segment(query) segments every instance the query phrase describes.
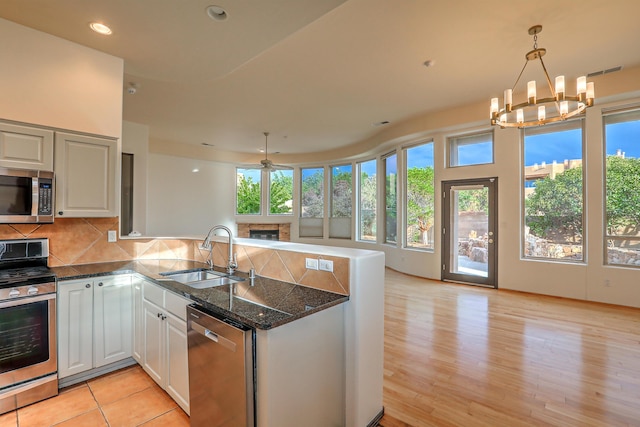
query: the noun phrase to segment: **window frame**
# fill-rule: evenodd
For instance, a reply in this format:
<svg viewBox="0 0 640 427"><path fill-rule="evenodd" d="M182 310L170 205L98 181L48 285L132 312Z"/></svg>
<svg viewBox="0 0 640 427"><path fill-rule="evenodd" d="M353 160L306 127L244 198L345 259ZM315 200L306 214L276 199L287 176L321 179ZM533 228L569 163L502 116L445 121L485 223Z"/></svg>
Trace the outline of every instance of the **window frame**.
<svg viewBox="0 0 640 427"><path fill-rule="evenodd" d="M429 139L402 146L403 174L402 173L404 193L403 196L403 204L402 208L403 212L402 228L403 232L403 249L427 252L435 252L435 243L436 235L435 231L436 207L436 188L435 165L435 140ZM434 158L430 166L433 171L433 215L433 223L431 230L433 239L430 246L423 247L410 245L409 242L408 224L409 218L409 150L422 146L426 146L431 145L431 156Z"/></svg>
<svg viewBox="0 0 640 427"><path fill-rule="evenodd" d="M240 166L235 166L235 205L234 212L236 216L245 217L251 217L262 216L263 212L264 203L263 196L263 176L262 171L254 168L248 168ZM259 201L259 208L257 213L239 213L238 210L239 194L238 189L239 179L239 170L258 170L260 173L260 178L257 183L259 186L259 192L260 196Z"/></svg>
<svg viewBox="0 0 640 427"><path fill-rule="evenodd" d="M381 159L383 167L384 180L383 197L382 199L384 208L384 232L383 243L389 245L398 246L398 203L399 189L398 170L399 162L398 164L399 157L396 149L380 157ZM395 165L396 169L395 176L395 195L396 203L395 210L396 220L395 241L388 240L388 218L387 195L387 161L395 155Z"/></svg>
<svg viewBox="0 0 640 427"><path fill-rule="evenodd" d="M540 261L558 263L583 264L587 264L587 252L588 230L586 219L586 213L587 207L586 203L587 185L586 174L587 170L586 147L586 125L584 117L574 119L547 125L543 127L529 128L522 129L520 133L521 146L520 187L521 201L520 205L521 213L520 240L521 238L520 251L520 256L521 260L530 261ZM532 136L567 131L572 130L580 130L581 149L582 185L582 220L581 259L556 258L539 256L526 256L526 245L525 230L527 226L526 215L526 206L525 185L526 179L525 166L525 140L527 136ZM545 163L540 165L544 167ZM527 135L527 131L531 132Z"/></svg>
<svg viewBox="0 0 640 427"><path fill-rule="evenodd" d="M330 238L343 239L351 239L353 234L351 225L353 220L354 214L353 197L354 195L353 186L354 188L353 163L347 163L333 164L328 166L329 175L328 180L328 191L325 193L328 195L328 199L325 204L327 208L327 217L329 222L328 237ZM334 216L334 183L336 182L334 179L334 170L342 167L348 167L350 170L351 176L349 200L349 206L350 212L349 216ZM342 219L344 218L348 218L348 235L341 236L332 234L332 219Z"/></svg>
<svg viewBox="0 0 640 427"><path fill-rule="evenodd" d="M378 171L379 165L377 157L356 162L356 199L357 197L356 206L356 230L357 228L355 240L359 242L376 244L378 241L377 225L378 219L378 189ZM362 211L363 213L362 204L362 165L367 164L373 162L375 169L374 180L375 178L375 194L374 217L373 224L374 222L375 231L373 235L373 239L362 239Z"/></svg>
<svg viewBox="0 0 640 427"><path fill-rule="evenodd" d="M453 135L446 138L446 160L448 168L471 167L473 166L488 165L495 164L495 133L493 129L491 129L457 135ZM483 143L487 141L474 141L474 139L479 140L484 135L490 135L491 151L491 161L461 165L456 163L459 156L459 151L457 147ZM470 140L466 142L460 143L460 140ZM454 151L454 145L456 148Z"/></svg>
<svg viewBox="0 0 640 427"><path fill-rule="evenodd" d="M271 217L278 216L292 217L294 213L294 203L295 172L293 169L284 169L280 170L272 170L265 174L267 177L266 195L267 201L266 214ZM291 203L292 201L291 209L289 213L271 213L271 195L272 173L275 172L291 172L292 183L291 194Z"/></svg>
<svg viewBox="0 0 640 427"><path fill-rule="evenodd" d="M607 161L608 157L607 150L607 124L623 123L634 121L640 121L640 105L635 105L622 108L615 108L602 111L602 143L603 161L602 165L603 171L603 184L602 188L603 194L603 201L602 205L603 213L602 229L603 237L603 264L607 266L619 268L628 268L639 269L640 265L621 263L616 263L610 262L609 251L609 240L628 240L640 242L640 236L622 235L614 236L609 234L608 229L607 202ZM622 120L612 123L607 123L607 118L615 116L624 116L622 115L637 116L637 120Z"/></svg>

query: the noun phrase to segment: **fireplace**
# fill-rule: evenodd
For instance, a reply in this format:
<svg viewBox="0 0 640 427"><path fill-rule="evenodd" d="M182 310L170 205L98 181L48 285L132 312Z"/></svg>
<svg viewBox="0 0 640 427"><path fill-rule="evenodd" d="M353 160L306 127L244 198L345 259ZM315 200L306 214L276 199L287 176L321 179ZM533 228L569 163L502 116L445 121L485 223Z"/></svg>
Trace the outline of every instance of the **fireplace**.
<svg viewBox="0 0 640 427"><path fill-rule="evenodd" d="M276 224L254 223L237 223L238 237L245 238L251 238L269 240L290 241L290 223Z"/></svg>
<svg viewBox="0 0 640 427"><path fill-rule="evenodd" d="M273 230L250 230L249 233L249 237L254 239L271 240L279 240L279 232L278 228Z"/></svg>

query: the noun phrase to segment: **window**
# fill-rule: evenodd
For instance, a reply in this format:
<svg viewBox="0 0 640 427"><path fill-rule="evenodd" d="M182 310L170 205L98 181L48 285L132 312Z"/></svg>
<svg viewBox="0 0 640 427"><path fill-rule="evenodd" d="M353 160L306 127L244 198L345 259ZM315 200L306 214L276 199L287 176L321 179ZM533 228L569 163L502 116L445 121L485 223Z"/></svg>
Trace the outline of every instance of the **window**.
<svg viewBox="0 0 640 427"><path fill-rule="evenodd" d="M453 167L458 166L476 165L481 164L493 163L493 132L485 132L485 133L456 137L448 139L449 155L449 166Z"/></svg>
<svg viewBox="0 0 640 427"><path fill-rule="evenodd" d="M377 161L375 159L364 162L357 163L358 175L359 176L358 187L359 204L358 211L358 240L365 241L376 241L376 225L377 218L376 214L377 196L377 176L376 171Z"/></svg>
<svg viewBox="0 0 640 427"><path fill-rule="evenodd" d="M384 157L383 159L385 171L385 243L397 243L397 159L397 154L393 153Z"/></svg>
<svg viewBox="0 0 640 427"><path fill-rule="evenodd" d="M261 212L261 170L257 169L250 169L236 168L236 215L259 215Z"/></svg>
<svg viewBox="0 0 640 427"><path fill-rule="evenodd" d="M604 120L606 158L605 163L605 215L606 221L605 240L607 244L605 263L615 265L640 266L640 110L635 110L605 115Z"/></svg>
<svg viewBox="0 0 640 427"><path fill-rule="evenodd" d="M270 183L269 188L269 213L273 215L291 215L293 206L293 170L272 170L269 175L269 179Z"/></svg>
<svg viewBox="0 0 640 427"><path fill-rule="evenodd" d="M426 143L405 149L406 167L406 214L405 218L406 234L406 246L414 248L433 249L433 228L435 218L434 211L435 207L434 202L435 197L434 186L434 160L433 143Z"/></svg>
<svg viewBox="0 0 640 427"><path fill-rule="evenodd" d="M334 238L351 238L352 197L352 167L350 164L331 167L330 203L331 211L329 222L329 237Z"/></svg>
<svg viewBox="0 0 640 427"><path fill-rule="evenodd" d="M301 168L301 203L299 237L323 237L324 196L324 168Z"/></svg>
<svg viewBox="0 0 640 427"><path fill-rule="evenodd" d="M524 257L552 259L570 261L583 261L583 177L582 156L583 148L582 121L578 120L544 127L526 129L524 135L524 203L525 207L524 230Z"/></svg>

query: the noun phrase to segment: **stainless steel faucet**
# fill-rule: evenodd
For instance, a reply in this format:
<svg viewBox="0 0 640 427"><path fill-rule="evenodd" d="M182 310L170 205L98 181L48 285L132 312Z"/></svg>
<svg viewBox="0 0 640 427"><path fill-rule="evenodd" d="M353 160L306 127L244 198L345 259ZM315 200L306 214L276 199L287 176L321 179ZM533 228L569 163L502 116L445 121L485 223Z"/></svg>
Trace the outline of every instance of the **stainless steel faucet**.
<svg viewBox="0 0 640 427"><path fill-rule="evenodd" d="M237 262L236 257L233 251L233 236L231 230L227 227L223 225L216 225L210 229L202 245L203 248L210 250L210 260L208 260L209 265L213 267L211 238L213 233L217 230L221 229L226 231L229 237L228 250L228 259L226 269L229 274L233 274L237 267Z"/></svg>

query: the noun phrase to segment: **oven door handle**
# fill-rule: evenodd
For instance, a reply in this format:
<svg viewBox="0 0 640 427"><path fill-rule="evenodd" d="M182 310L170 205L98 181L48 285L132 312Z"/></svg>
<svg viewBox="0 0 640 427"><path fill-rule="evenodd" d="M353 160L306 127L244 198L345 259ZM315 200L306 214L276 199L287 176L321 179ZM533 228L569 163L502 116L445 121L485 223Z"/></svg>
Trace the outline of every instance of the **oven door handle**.
<svg viewBox="0 0 640 427"><path fill-rule="evenodd" d="M9 300L5 300L0 303L0 308L6 308L36 302L49 300L56 299L56 293L48 293L50 294L45 294L34 296L25 296Z"/></svg>

